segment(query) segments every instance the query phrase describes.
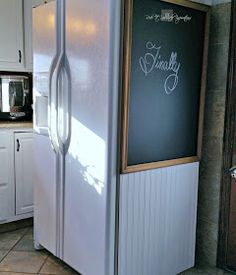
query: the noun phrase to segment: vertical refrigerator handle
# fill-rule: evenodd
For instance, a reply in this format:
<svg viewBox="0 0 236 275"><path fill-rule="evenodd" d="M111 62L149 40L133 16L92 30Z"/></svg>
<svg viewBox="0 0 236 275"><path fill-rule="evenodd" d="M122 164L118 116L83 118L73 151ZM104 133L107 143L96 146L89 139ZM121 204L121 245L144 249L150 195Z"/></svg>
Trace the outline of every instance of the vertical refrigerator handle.
<svg viewBox="0 0 236 275"><path fill-rule="evenodd" d="M51 64L49 76L49 87L48 108L48 128L49 136L53 150L58 153L59 147L57 135L57 122L58 100L58 85L57 81L59 73L60 56L61 48L61 38L60 34L61 30L61 6L59 1L57 1L56 18L56 51L55 55Z"/></svg>
<svg viewBox="0 0 236 275"><path fill-rule="evenodd" d="M58 22L60 26L60 35L58 35L58 42L60 46L60 53L58 62L56 67L56 71L57 71L55 80L56 80L56 94L57 100L56 109L56 131L57 141L59 148L60 154L64 155L67 153L69 146L71 134L71 83L70 69L69 64L66 53L66 17L65 12L66 8L66 4L65 0L62 0L59 12L60 12L60 22Z"/></svg>
<svg viewBox="0 0 236 275"><path fill-rule="evenodd" d="M50 141L54 151L56 152L58 147L56 143L54 131L53 131L55 127L54 125L53 116L55 116L55 112L56 106L54 106L55 103L53 102L56 102L55 95L55 84L54 82L56 65L58 58L57 54L56 54L53 59L50 70L49 81L49 87L48 106L48 129Z"/></svg>
<svg viewBox="0 0 236 275"><path fill-rule="evenodd" d="M58 100L57 123L57 134L59 146L59 151L60 149L61 154L65 155L68 151L71 137L71 80L69 64L66 55L62 56L64 62L60 69L60 72L58 76Z"/></svg>
<svg viewBox="0 0 236 275"><path fill-rule="evenodd" d="M71 133L71 80L69 63L66 55L65 42L65 2L64 0L61 2L57 2L57 12L56 29L57 33L56 46L56 54L53 60L51 67L49 79L49 90L48 119L48 123L49 135L51 142L54 151L58 153L65 154L68 150L70 141Z"/></svg>

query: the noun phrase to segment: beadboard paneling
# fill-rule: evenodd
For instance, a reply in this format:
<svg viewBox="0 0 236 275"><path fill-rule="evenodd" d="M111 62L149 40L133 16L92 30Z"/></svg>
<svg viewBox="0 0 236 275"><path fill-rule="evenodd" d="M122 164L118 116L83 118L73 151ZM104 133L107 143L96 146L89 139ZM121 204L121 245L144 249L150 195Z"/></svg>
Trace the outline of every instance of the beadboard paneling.
<svg viewBox="0 0 236 275"><path fill-rule="evenodd" d="M119 231L119 275L174 275L194 265L195 251L197 202L198 178L199 163L193 163L191 164L181 165L129 174L121 175Z"/></svg>

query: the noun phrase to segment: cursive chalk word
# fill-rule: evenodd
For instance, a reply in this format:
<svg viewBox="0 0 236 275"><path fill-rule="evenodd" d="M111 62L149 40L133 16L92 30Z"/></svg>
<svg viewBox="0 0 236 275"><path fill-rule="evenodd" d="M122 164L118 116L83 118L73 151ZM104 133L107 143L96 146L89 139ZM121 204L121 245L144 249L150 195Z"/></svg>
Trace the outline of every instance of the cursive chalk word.
<svg viewBox="0 0 236 275"><path fill-rule="evenodd" d="M191 21L192 17L191 17L187 15L183 16L180 16L176 13L164 13L162 14L157 14L145 15L145 19L149 21L153 21L158 23L159 22L174 22L176 24L180 23L182 21L186 23L190 21Z"/></svg>
<svg viewBox="0 0 236 275"><path fill-rule="evenodd" d="M139 57L139 62L141 69L145 75L146 76L147 76L155 70L170 72L170 73L165 80L164 85L164 89L166 94L169 95L173 93L178 84L179 79L178 76L179 71L181 64L180 62L177 62L177 52L172 52L170 56L169 60L162 60L161 53L161 49L162 47L155 44L149 41L146 44L146 52L143 57Z"/></svg>

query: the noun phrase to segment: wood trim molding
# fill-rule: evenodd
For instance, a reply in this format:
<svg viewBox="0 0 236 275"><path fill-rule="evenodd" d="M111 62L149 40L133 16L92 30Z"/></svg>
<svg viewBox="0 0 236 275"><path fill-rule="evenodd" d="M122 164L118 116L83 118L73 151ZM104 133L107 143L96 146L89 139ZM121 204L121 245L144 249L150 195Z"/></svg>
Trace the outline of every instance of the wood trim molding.
<svg viewBox="0 0 236 275"><path fill-rule="evenodd" d="M162 2L166 2L178 5L180 5L185 7L194 9L199 10L204 12L208 12L209 10L209 6L201 3L193 2L192 2L188 0L161 0Z"/></svg>
<svg viewBox="0 0 236 275"><path fill-rule="evenodd" d="M128 112L129 102L130 88L129 90L130 84L130 79L131 59L132 37L132 9L133 1L131 0L127 0L125 3L125 13L124 20L125 18L124 27L124 43L123 48L124 46L123 65L123 89L122 112L122 136L121 140L122 142L121 146L122 150L121 165L121 169L122 171L126 170L127 166L128 150Z"/></svg>
<svg viewBox="0 0 236 275"><path fill-rule="evenodd" d="M229 53L228 72L228 76L226 96L225 130L223 144L223 159L222 168L221 193L220 203L219 224L218 243L217 262L217 266L222 268L227 269L227 244L229 224L230 195L231 191L231 178L229 175L228 170L232 165L232 151L234 140L235 131L236 115L236 58L236 0L231 0L231 19L230 40Z"/></svg>
<svg viewBox="0 0 236 275"><path fill-rule="evenodd" d="M197 155L199 159L201 159L202 143L204 120L205 100L206 92L207 74L208 62L208 57L209 41L210 21L210 11L209 7L206 13L205 32L204 42L203 59L202 69L201 84L200 98L199 115L199 119L198 138L198 142Z"/></svg>
<svg viewBox="0 0 236 275"><path fill-rule="evenodd" d="M148 170L152 169L159 168L167 167L177 165L191 163L200 161L198 160L200 159L196 156L192 156L194 157L188 157L182 158L156 162L143 164L129 166L128 165L126 169L121 172L126 173L131 173Z"/></svg>
<svg viewBox="0 0 236 275"><path fill-rule="evenodd" d="M123 61L123 80L122 87L123 91L122 100L122 113L121 118L122 124L121 149L121 173L128 173L141 171L163 167L199 161L201 157L202 142L203 130L204 110L205 100L206 80L207 76L208 54L209 33L210 17L210 7L202 4L198 4L185 0L161 0L161 1L170 3L182 6L201 11L205 13L205 27L203 56L202 57L203 62L202 67L201 84L200 97L199 112L198 135L197 145L196 151L196 155L174 159L142 164L134 165L128 165L128 139L129 117L129 109L130 87L131 60L132 42L132 30L133 8L133 0L125 0L124 33L124 41L123 46L124 50Z"/></svg>

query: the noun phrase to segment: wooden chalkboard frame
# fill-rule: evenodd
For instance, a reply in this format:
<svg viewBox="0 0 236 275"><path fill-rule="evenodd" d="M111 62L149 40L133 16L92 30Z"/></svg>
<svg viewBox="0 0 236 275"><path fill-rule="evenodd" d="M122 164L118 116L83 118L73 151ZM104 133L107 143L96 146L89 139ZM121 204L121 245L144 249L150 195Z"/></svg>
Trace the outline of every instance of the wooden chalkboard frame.
<svg viewBox="0 0 236 275"><path fill-rule="evenodd" d="M132 36L132 21L133 16L132 12L133 6L133 0L125 0L124 27L124 45L123 60L123 82L122 87L123 91L122 104L122 126L121 133L122 131L121 144L121 173L128 173L170 166L200 161L201 155L202 140L203 130L204 110L205 100L206 80L207 74L208 52L209 35L210 15L210 7L206 5L188 1L189 0L161 0L162 2L166 2L181 6L182 6L201 11L205 13L205 30L204 39L203 60L201 80L200 100L199 115L198 135L197 150L197 155L189 157L154 162L128 166L128 126L129 106L130 86L131 64Z"/></svg>

